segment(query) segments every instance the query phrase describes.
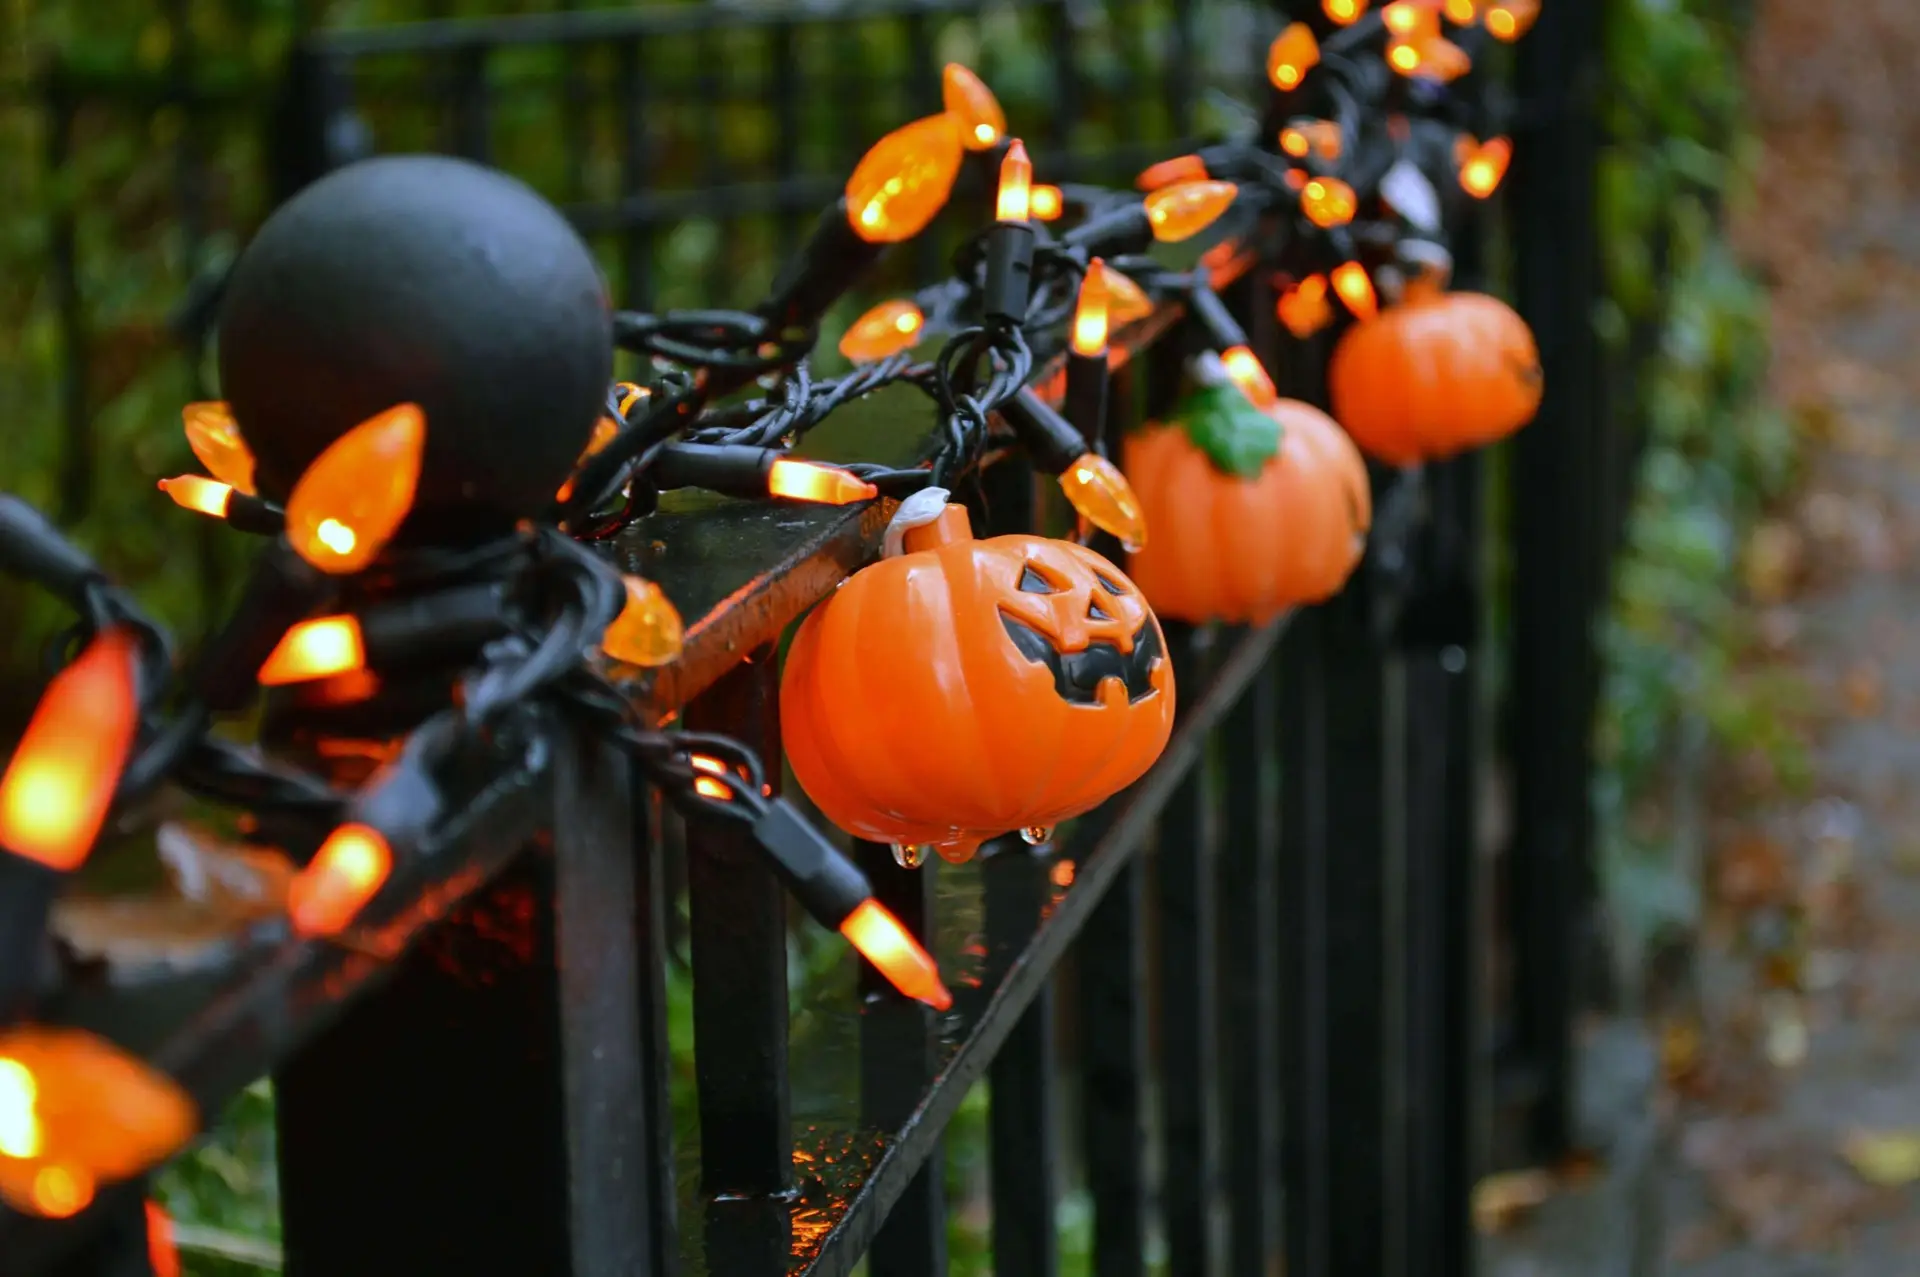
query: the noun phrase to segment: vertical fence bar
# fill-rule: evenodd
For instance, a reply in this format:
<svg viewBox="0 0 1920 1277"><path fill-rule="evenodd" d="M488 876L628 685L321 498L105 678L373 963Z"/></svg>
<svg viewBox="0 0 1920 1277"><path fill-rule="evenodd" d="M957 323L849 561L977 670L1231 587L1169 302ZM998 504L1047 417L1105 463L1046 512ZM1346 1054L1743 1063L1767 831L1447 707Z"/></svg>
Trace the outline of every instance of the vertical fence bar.
<svg viewBox="0 0 1920 1277"><path fill-rule="evenodd" d="M454 59L450 84L449 149L451 153L483 163L489 162L491 155L491 96L487 72L487 50L482 46L476 45L460 49Z"/></svg>
<svg viewBox="0 0 1920 1277"><path fill-rule="evenodd" d="M730 34L718 23L702 26L696 44L696 67L693 77L698 108L690 113L696 121L696 138L701 160L701 183L710 191L722 190L731 179L732 167L728 161L727 140L721 128L727 101L729 52L722 45ZM711 304L731 304L737 286L731 253L738 248L739 215L717 201L708 203L704 212L713 219L715 233L705 267L704 294Z"/></svg>
<svg viewBox="0 0 1920 1277"><path fill-rule="evenodd" d="M907 57L907 94L909 115L916 119L942 110L942 84L941 67L936 58L936 44L931 32L929 18L925 11L916 9L908 12L901 20ZM923 282L940 277L943 256L937 236L924 234L913 237L914 281Z"/></svg>
<svg viewBox="0 0 1920 1277"><path fill-rule="evenodd" d="M990 1161L993 1259L996 1277L1053 1277L1059 1270L1054 1216L1059 1182L1055 1113L1055 1047L1054 986L1048 982L1020 1018L990 1066ZM988 988L995 988L1036 931L1049 893L1048 858L1015 834L982 847L989 959Z"/></svg>
<svg viewBox="0 0 1920 1277"><path fill-rule="evenodd" d="M88 343L77 253L77 220L74 195L68 193L54 205L48 239L48 257L60 338L60 393L63 439L59 454L57 513L60 523L70 524L86 514L91 505L96 462L87 391ZM72 91L63 68L56 62L49 71L44 93L47 108L46 161L48 173L63 176L69 162L75 111Z"/></svg>
<svg viewBox="0 0 1920 1277"><path fill-rule="evenodd" d="M790 1244L789 1212L780 1197L790 1185L792 1148L787 1068L789 1027L785 892L744 831L709 822L689 822L687 833L696 1079L699 1111L702 1189L708 1200L705 1236L710 1269L746 1275L784 1273ZM780 758L777 658L772 647L757 650L687 707L687 728L732 736L770 760Z"/></svg>
<svg viewBox="0 0 1920 1277"><path fill-rule="evenodd" d="M1204 756L1170 797L1159 822L1156 863L1161 936L1161 1099L1166 1143L1165 1202L1170 1270L1176 1277L1209 1277L1225 1271L1220 1086L1217 863L1210 816L1209 767ZM1162 622L1180 694L1193 697L1203 685L1210 634L1181 623Z"/></svg>
<svg viewBox="0 0 1920 1277"><path fill-rule="evenodd" d="M668 956L673 949L675 893L667 874L667 849L661 830L662 799L648 788L637 764L629 781L638 800L632 812L637 863L634 877L636 930L635 945L641 968L636 988L644 1074L641 1083L646 1145L640 1152L640 1174L646 1177L644 1192L648 1248L642 1270L652 1277L673 1277L679 1270L677 1170L673 1146L673 1114L670 1091L672 1064L667 1025L668 1007L665 981Z"/></svg>
<svg viewBox="0 0 1920 1277"><path fill-rule="evenodd" d="M1582 947L1589 938L1593 832L1587 789L1598 672L1592 624L1604 586L1601 502L1595 479L1605 442L1598 339L1591 320L1600 285L1595 209L1599 128L1592 92L1599 68L1603 5L1547 6L1518 53L1518 90L1525 100L1553 106L1517 151L1507 199L1515 230L1517 307L1535 331L1548 376L1538 417L1514 444L1511 499L1514 564L1510 744L1515 770L1515 824L1508 870L1513 949L1515 1044L1538 1097L1529 1124L1533 1156L1550 1159L1571 1147L1574 1082L1573 1026L1582 979Z"/></svg>
<svg viewBox="0 0 1920 1277"><path fill-rule="evenodd" d="M636 39L621 42L615 59L619 113L620 156L620 200L636 201L648 192L652 159L647 127L648 84L642 42ZM648 310L654 305L653 243L652 226L631 214L622 217L621 246L622 294L617 303L627 309Z"/></svg>
<svg viewBox="0 0 1920 1277"><path fill-rule="evenodd" d="M1274 671L1270 663L1242 696L1220 732L1226 779L1220 909L1225 1052L1227 1067L1227 1179L1232 1188L1229 1272L1257 1276L1268 1271L1278 1220L1278 1168L1273 1159L1278 1127L1279 1030L1278 803L1274 800L1277 709Z"/></svg>
<svg viewBox="0 0 1920 1277"><path fill-rule="evenodd" d="M899 1130L911 1114L936 1069L932 1013L921 1004L898 993L870 964L861 962L861 1100L863 1124L876 1130ZM906 1191L884 1219L867 1256L869 1277L943 1277L947 1270L944 1162L937 1145ZM932 929L936 864L931 861L917 870L902 868L887 845L857 841L854 854L880 901L917 937L924 941Z"/></svg>
<svg viewBox="0 0 1920 1277"><path fill-rule="evenodd" d="M346 1009L338 1023L275 1076L283 1225L288 1271L300 1277L356 1277L369 1271L523 1273L610 1277L633 1272L654 1247L643 1162L658 1138L649 1128L639 943L632 900L632 823L624 765L595 745L562 738L555 762L556 831L551 852L532 850L405 955L388 984ZM396 1129L410 1134L404 1149L391 1144Z"/></svg>
<svg viewBox="0 0 1920 1277"><path fill-rule="evenodd" d="M801 171L802 123L801 112L802 92L796 24L782 21L771 26L767 44L770 63L768 70L773 109L776 113L774 171L780 185L779 220L776 245L782 263L799 248L805 217L793 195Z"/></svg>

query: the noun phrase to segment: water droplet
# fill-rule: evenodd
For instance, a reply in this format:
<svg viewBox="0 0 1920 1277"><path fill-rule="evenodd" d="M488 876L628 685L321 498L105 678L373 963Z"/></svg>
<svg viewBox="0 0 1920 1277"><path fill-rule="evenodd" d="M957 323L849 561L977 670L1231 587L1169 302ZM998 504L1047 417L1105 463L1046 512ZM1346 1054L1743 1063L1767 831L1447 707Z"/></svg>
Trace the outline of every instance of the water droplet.
<svg viewBox="0 0 1920 1277"><path fill-rule="evenodd" d="M1140 553L1142 546L1129 541L1122 540L1121 545L1124 552L1131 555Z"/></svg>
<svg viewBox="0 0 1920 1277"><path fill-rule="evenodd" d="M901 867L911 869L920 867L926 860L930 850L928 845L894 843L891 848L894 858Z"/></svg>
<svg viewBox="0 0 1920 1277"><path fill-rule="evenodd" d="M1021 829L1020 835L1024 842L1032 846L1038 846L1050 841L1053 835L1053 827L1043 826L1032 826Z"/></svg>

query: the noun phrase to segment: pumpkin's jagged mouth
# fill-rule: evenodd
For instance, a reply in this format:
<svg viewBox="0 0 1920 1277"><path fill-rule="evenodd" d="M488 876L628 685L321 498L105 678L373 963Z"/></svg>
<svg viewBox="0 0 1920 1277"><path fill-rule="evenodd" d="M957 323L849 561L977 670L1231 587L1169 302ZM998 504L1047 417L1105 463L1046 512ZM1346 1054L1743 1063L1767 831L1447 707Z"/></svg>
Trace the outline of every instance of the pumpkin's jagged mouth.
<svg viewBox="0 0 1920 1277"><path fill-rule="evenodd" d="M1164 655L1159 630L1146 620L1133 635L1132 650L1123 654L1115 643L1093 639L1083 651L1063 652L1048 637L1003 611L1001 617L1005 629L1017 650L1031 662L1045 666L1053 675L1057 694L1069 704L1099 705L1098 690L1107 679L1119 679L1125 686L1130 703L1137 703L1155 692L1151 674Z"/></svg>

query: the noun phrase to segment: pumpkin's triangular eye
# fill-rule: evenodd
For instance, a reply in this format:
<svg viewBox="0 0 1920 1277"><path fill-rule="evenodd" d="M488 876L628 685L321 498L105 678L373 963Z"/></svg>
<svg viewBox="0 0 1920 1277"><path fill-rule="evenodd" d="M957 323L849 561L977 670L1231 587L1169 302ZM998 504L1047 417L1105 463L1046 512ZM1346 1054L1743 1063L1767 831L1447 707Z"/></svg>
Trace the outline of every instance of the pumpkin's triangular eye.
<svg viewBox="0 0 1920 1277"><path fill-rule="evenodd" d="M1018 586L1020 592L1048 594L1059 592L1056 587L1029 565L1024 567Z"/></svg>
<svg viewBox="0 0 1920 1277"><path fill-rule="evenodd" d="M1104 611L1096 600L1090 600L1086 617L1091 620L1104 621L1110 621L1115 619Z"/></svg>
<svg viewBox="0 0 1920 1277"><path fill-rule="evenodd" d="M1111 595L1117 597L1125 595L1127 591L1123 585L1097 572L1094 574L1100 585Z"/></svg>

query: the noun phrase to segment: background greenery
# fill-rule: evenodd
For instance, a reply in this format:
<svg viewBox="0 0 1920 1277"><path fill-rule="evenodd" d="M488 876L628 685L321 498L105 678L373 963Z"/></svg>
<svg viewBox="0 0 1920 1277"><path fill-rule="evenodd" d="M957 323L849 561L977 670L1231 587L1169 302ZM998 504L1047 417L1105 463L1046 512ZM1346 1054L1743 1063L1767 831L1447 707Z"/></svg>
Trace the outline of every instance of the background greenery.
<svg viewBox="0 0 1920 1277"><path fill-rule="evenodd" d="M1768 353L1765 291L1727 246L1722 215L1750 192L1754 151L1743 114L1742 47L1750 6L1727 0L1632 0L1609 7L1607 65L1609 145L1601 168L1601 208L1607 299L1596 319L1629 391L1613 406L1620 428L1642 431L1644 451L1603 637L1605 672L1594 796L1600 835L1600 868L1625 990L1640 992L1649 958L1690 931L1698 916L1701 846L1695 803L1712 759L1757 754L1789 786L1804 781L1805 762L1791 727L1794 687L1753 659L1752 611L1742 605L1739 566L1750 529L1792 485L1797 461L1796 431L1764 395Z"/></svg>

